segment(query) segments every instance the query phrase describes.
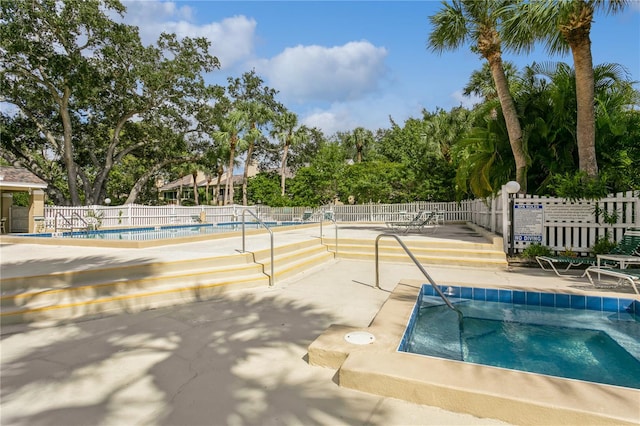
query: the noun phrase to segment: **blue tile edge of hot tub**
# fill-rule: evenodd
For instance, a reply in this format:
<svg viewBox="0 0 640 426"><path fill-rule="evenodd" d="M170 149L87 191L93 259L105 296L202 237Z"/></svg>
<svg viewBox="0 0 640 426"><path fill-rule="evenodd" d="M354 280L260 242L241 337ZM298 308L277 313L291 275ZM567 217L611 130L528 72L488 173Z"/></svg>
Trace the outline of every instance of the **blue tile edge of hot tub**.
<svg viewBox="0 0 640 426"><path fill-rule="evenodd" d="M640 316L640 301L634 299L560 293L549 293L533 291L472 287L452 286L437 286L449 298L478 300L520 304L531 306L541 306L591 310L607 312L624 312ZM408 331L413 329L418 316L417 314L420 304L416 303L413 310L401 341L398 347L398 351L405 351L409 336ZM423 296L438 296L436 290L430 284L423 284L417 297L416 302L421 300Z"/></svg>
<svg viewBox="0 0 640 426"><path fill-rule="evenodd" d="M439 286L440 290L448 296L446 297L519 304L531 306L543 306L561 308L581 309L611 312L626 312L634 314L640 314L640 301L629 298L606 297L587 295L518 290L472 287L448 286ZM421 290L421 296L437 296L436 292L432 286L424 284Z"/></svg>

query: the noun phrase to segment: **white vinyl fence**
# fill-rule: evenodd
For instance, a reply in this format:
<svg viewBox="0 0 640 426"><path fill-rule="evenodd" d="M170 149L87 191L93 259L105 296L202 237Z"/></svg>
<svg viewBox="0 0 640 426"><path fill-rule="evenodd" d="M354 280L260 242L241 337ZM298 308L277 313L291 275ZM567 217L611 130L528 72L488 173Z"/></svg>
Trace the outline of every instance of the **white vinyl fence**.
<svg viewBox="0 0 640 426"><path fill-rule="evenodd" d="M523 194L515 194L512 207L507 197L502 196L504 190L498 196L484 200L473 200L471 222L504 237L506 251L510 233L510 210L513 214L514 253L519 253L534 242L549 247L555 252L570 249L578 253L587 254L598 238L603 238L608 234L613 241L620 241L626 229L633 227L640 228L640 201L638 190L615 194L596 200L580 200L572 201L560 198L534 196Z"/></svg>
<svg viewBox="0 0 640 426"><path fill-rule="evenodd" d="M119 206L83 206L79 207L45 206L45 228L50 229L61 228L70 221L76 229L86 226L84 222L97 224L102 228L118 228L190 224L203 222L210 223L217 223L241 221L243 211L249 210L265 221L275 221L279 222L312 220L316 221L323 217L335 219L340 222L382 222L403 219L421 210L437 211L443 214L446 222L464 222L470 219L469 201L459 203L435 203L421 202L397 204L333 205L329 205L318 208L292 207L244 206L239 205L221 206L193 206L187 207L171 205L165 206L147 206L134 204ZM245 220L250 221L255 220L249 213L245 213Z"/></svg>
<svg viewBox="0 0 640 426"><path fill-rule="evenodd" d="M319 208L251 206L232 205L228 206L145 206L141 205L69 207L45 206L45 228L52 230L65 221L72 221L75 228L82 228L87 222L96 224L103 228L117 228L205 223L240 222L243 211L249 210L263 220L280 222L331 219L341 222L382 222L403 220L422 210L439 211L444 217L445 223L458 223L471 222L496 234L504 236L505 252L510 238L510 212L514 213L513 228L514 252L520 252L533 243L545 245L556 251L571 249L576 252L586 254L597 240L608 233L614 241L620 240L626 229L632 227L640 227L640 202L638 190L620 193L597 200L585 200L571 201L565 199L517 194L511 201L502 195L503 191L496 196L481 200L465 200L461 202L420 202L393 204L327 205ZM254 221L252 215L245 213L245 220Z"/></svg>

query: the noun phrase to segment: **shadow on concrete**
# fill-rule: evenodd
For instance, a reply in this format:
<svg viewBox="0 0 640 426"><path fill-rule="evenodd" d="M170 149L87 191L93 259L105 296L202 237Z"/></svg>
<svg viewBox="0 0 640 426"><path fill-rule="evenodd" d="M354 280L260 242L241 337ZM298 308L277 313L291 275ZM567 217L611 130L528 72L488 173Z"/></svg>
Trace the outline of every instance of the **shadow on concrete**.
<svg viewBox="0 0 640 426"><path fill-rule="evenodd" d="M7 336L3 340L1 393L3 404L0 421L1 425L64 425L112 424L202 425L325 424L359 424L374 408L363 403L357 393L347 398L337 396L334 385L327 378L334 372L310 368L303 359L310 342L335 320L322 306L282 297L279 291L266 291L259 294L243 292L225 295L218 300L70 324ZM368 424L385 424L384 410L377 410Z"/></svg>

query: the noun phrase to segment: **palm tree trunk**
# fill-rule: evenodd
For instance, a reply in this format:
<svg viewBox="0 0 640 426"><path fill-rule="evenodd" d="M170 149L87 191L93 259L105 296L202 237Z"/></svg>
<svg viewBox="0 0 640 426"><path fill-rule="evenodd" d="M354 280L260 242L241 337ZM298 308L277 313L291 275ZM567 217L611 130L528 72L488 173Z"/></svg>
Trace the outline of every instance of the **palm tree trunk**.
<svg viewBox="0 0 640 426"><path fill-rule="evenodd" d="M281 164L281 168L280 172L281 176L281 196L284 196L286 191L285 184L286 186L286 165L288 153L289 144L285 143L283 150L283 154Z"/></svg>
<svg viewBox="0 0 640 426"><path fill-rule="evenodd" d="M251 164L251 159L253 154L254 146L254 142L250 141L248 147L243 176L243 182L242 191L243 201L243 205L248 205L247 187L248 179L248 174L249 168Z"/></svg>
<svg viewBox="0 0 640 426"><path fill-rule="evenodd" d="M585 38L570 46L572 53L574 62L576 86L577 110L577 125L576 130L579 165L579 169L592 178L598 176L598 169L595 145L595 107L594 102L595 96L593 62L592 64L591 43L588 34Z"/></svg>
<svg viewBox="0 0 640 426"><path fill-rule="evenodd" d="M194 203L195 205L199 205L199 197L197 181L197 170L193 172L192 173L193 183L194 199Z"/></svg>
<svg viewBox="0 0 640 426"><path fill-rule="evenodd" d="M220 192L221 180L224 173L224 169L222 165L223 164L219 164L217 170L217 179L215 189L215 205L221 205L220 194Z"/></svg>
<svg viewBox="0 0 640 426"><path fill-rule="evenodd" d="M488 58L490 67L505 120L507 131L515 162L516 168L516 180L520 185L520 193L527 193L527 158L522 139L522 132L516 108L512 97L510 93L507 79L502 65L502 61L499 53L492 57Z"/></svg>
<svg viewBox="0 0 640 426"><path fill-rule="evenodd" d="M229 163L227 173L227 178L225 190L225 194L224 205L229 204L229 201L233 202L233 173L235 154L235 144L236 146L235 136L231 140L230 148Z"/></svg>

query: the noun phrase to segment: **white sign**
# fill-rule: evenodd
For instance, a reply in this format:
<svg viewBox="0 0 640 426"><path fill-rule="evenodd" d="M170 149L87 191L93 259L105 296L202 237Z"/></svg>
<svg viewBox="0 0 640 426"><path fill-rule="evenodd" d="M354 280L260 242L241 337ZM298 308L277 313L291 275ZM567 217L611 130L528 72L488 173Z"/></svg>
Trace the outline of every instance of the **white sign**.
<svg viewBox="0 0 640 426"><path fill-rule="evenodd" d="M542 242L542 238L544 217L544 209L542 204L520 204L516 203L514 206L514 219L514 241L529 242Z"/></svg>
<svg viewBox="0 0 640 426"><path fill-rule="evenodd" d="M571 203L569 204L547 204L545 208L545 221L548 222L595 222L594 206L590 204L576 203Z"/></svg>

